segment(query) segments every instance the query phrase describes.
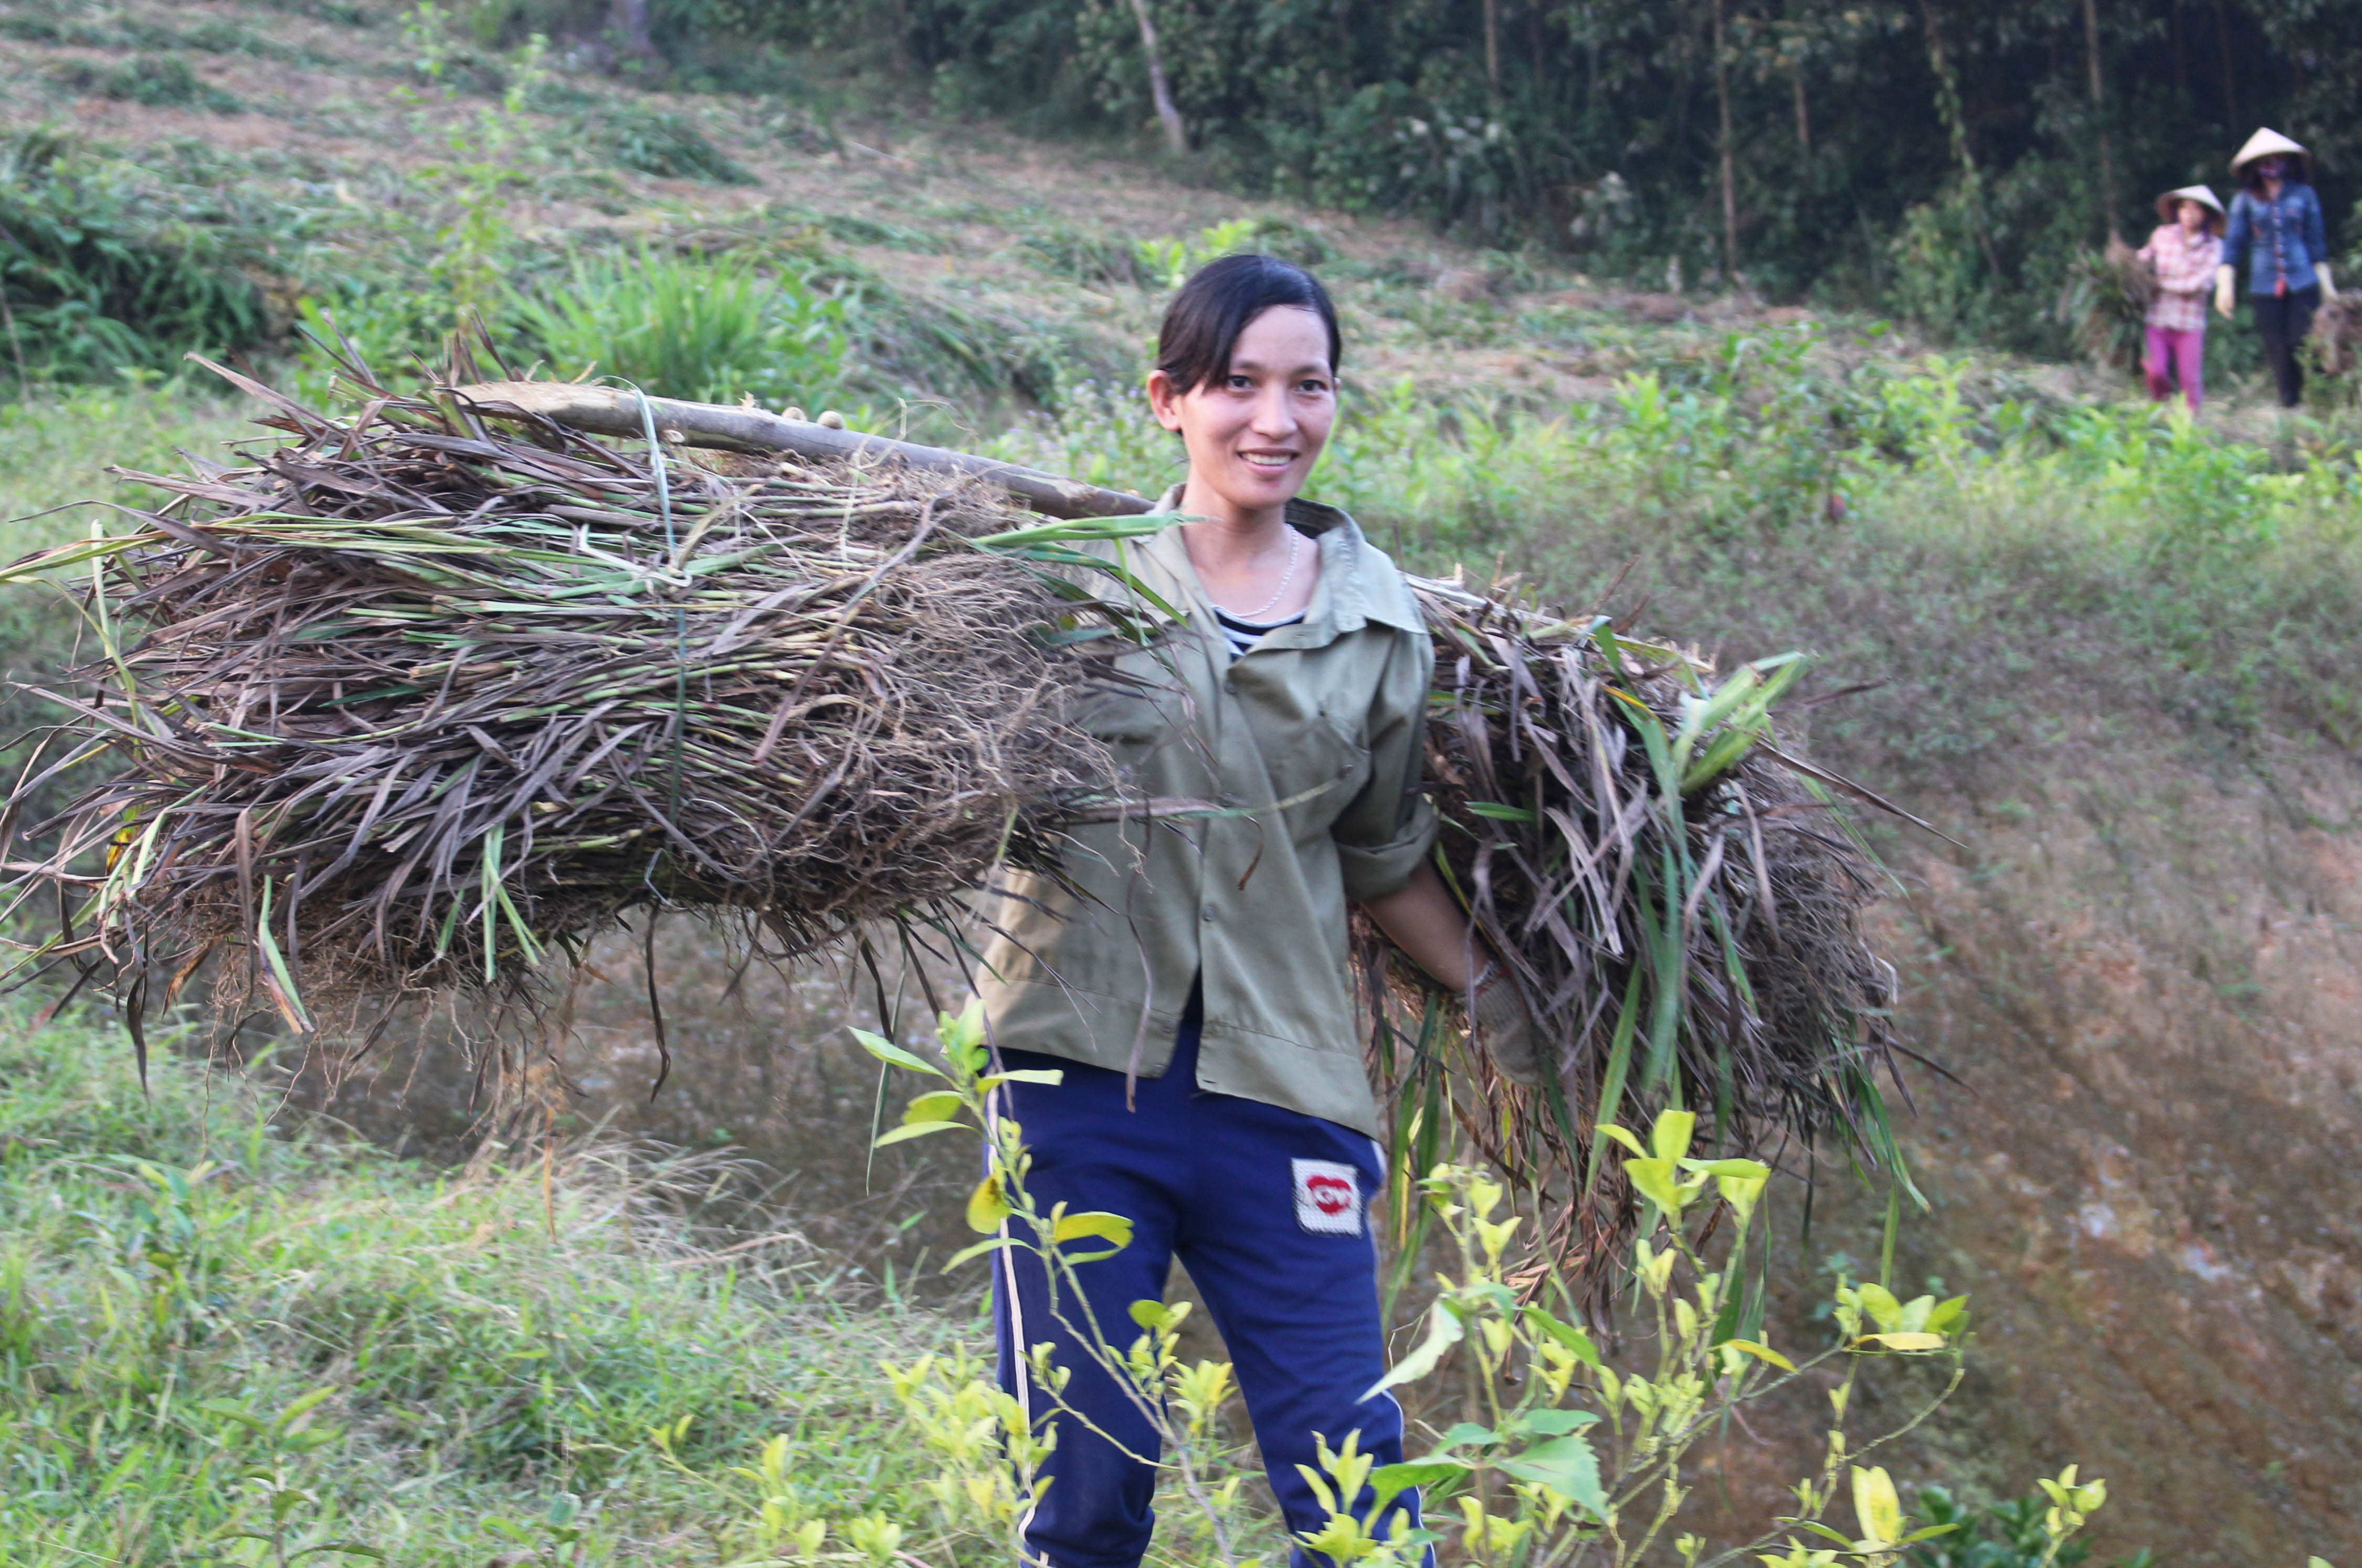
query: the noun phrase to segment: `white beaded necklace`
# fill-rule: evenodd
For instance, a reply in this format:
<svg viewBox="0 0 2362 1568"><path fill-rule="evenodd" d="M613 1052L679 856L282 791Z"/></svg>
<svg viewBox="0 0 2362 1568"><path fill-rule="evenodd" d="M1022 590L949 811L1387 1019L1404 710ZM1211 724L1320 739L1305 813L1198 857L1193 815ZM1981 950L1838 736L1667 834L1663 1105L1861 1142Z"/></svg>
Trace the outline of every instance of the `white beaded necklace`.
<svg viewBox="0 0 2362 1568"><path fill-rule="evenodd" d="M1245 612L1230 611L1218 604L1214 608L1238 621L1250 624L1259 624L1260 617L1268 613L1282 600L1292 581L1303 543L1303 535L1289 526L1290 548L1286 566L1278 585L1268 598L1253 611Z"/></svg>

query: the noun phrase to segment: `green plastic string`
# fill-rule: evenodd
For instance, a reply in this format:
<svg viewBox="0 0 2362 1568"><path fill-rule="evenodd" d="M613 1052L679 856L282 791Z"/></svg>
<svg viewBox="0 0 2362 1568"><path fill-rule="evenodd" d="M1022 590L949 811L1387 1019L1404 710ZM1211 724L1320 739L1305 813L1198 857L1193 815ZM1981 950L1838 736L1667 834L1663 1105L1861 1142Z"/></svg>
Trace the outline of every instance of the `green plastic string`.
<svg viewBox="0 0 2362 1568"><path fill-rule="evenodd" d="M676 602L676 712L672 733L671 771L667 818L676 833L679 831L679 823L686 723L686 606ZM668 460L659 441L650 402L643 390L634 387L645 436L648 446L667 548L668 564L676 564L677 539L669 495ZM668 848L661 840L650 867L651 875Z"/></svg>

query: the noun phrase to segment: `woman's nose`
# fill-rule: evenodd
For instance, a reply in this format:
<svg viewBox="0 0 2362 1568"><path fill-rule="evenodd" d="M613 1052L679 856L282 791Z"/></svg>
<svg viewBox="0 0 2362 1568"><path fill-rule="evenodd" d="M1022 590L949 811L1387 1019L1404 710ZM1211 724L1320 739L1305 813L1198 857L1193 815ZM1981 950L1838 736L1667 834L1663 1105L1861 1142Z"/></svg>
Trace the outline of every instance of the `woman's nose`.
<svg viewBox="0 0 2362 1568"><path fill-rule="evenodd" d="M1260 436L1275 437L1294 435L1297 423L1289 402L1287 387L1277 385L1264 388L1255 399L1252 428Z"/></svg>

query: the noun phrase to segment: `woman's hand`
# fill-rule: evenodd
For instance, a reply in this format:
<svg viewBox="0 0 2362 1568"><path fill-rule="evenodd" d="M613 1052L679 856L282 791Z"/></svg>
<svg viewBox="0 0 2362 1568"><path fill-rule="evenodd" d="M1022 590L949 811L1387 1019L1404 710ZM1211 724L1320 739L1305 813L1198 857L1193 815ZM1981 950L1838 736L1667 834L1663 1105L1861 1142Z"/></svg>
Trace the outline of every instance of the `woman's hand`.
<svg viewBox="0 0 2362 1568"><path fill-rule="evenodd" d="M1470 1019L1479 1044L1502 1073L1521 1085L1535 1085L1541 1077L1542 1035L1516 984L1496 968L1479 984Z"/></svg>
<svg viewBox="0 0 2362 1568"><path fill-rule="evenodd" d="M2235 270L2231 265L2225 264L2218 267L2215 279L2214 305L2217 313L2226 319L2232 318L2235 313Z"/></svg>
<svg viewBox="0 0 2362 1568"><path fill-rule="evenodd" d="M1505 1075L1520 1083L1533 1084L1540 1076L1542 1034L1516 985L1500 969L1430 862L1422 864L1404 888L1363 905L1382 930L1410 960L1442 987L1470 1000L1470 1021L1478 1043Z"/></svg>

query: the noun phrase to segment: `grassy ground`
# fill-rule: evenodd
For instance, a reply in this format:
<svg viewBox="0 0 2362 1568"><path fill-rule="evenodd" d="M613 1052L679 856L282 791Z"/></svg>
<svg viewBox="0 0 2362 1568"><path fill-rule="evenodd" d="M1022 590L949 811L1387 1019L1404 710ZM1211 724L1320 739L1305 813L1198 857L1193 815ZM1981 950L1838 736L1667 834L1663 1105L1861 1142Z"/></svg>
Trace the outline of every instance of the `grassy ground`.
<svg viewBox="0 0 2362 1568"><path fill-rule="evenodd" d="M960 1487L992 1468L989 1444L955 1416L977 1397L977 1324L914 1309L859 1284L787 1230L708 1230L692 1218L730 1176L724 1155L673 1156L604 1146L484 1154L461 1170L427 1168L282 1112L269 1071L226 1079L167 1056L143 1094L127 1045L103 1015L75 1011L44 1028L19 1004L0 1020L0 1564L286 1562L308 1556L422 1564L646 1562L889 1561L888 1541L919 1562L993 1562ZM1163 1562L1187 1562L1203 1543L1186 1529L1168 1532ZM1247 1541L1269 1545L1250 1512Z"/></svg>

